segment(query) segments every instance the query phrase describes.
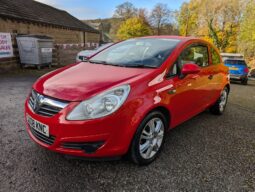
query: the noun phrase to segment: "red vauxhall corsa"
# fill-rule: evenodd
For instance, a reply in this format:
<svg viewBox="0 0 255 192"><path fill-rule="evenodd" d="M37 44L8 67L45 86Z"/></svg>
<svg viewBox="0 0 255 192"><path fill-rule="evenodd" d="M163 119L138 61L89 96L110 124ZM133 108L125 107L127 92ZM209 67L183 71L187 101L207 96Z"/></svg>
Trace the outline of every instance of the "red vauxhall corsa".
<svg viewBox="0 0 255 192"><path fill-rule="evenodd" d="M156 36L131 39L118 43L95 55L87 63L74 64L54 71L38 79L33 86L31 93L25 103L25 116L28 133L33 140L40 145L50 150L73 156L80 156L88 158L107 158L120 157L127 154L133 162L141 165L151 163L158 155L164 143L166 132L203 111L209 109L214 114L221 115L224 111L230 89L228 69L222 62L219 52L209 43L201 39L170 36Z"/></svg>

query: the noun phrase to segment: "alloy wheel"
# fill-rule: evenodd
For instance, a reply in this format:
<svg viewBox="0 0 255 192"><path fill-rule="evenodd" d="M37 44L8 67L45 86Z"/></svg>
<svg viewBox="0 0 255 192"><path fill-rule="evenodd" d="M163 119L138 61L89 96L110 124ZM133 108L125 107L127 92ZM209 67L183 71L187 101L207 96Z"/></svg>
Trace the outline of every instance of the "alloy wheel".
<svg viewBox="0 0 255 192"><path fill-rule="evenodd" d="M224 89L221 94L219 105L221 113L222 112L223 112L227 102L227 98L228 94L226 89Z"/></svg>
<svg viewBox="0 0 255 192"><path fill-rule="evenodd" d="M150 120L149 120L147 124L144 127L141 134L139 143L139 147L140 155L145 159L150 159L156 155L160 148L162 144L165 130L163 121L159 118L154 118Z"/></svg>

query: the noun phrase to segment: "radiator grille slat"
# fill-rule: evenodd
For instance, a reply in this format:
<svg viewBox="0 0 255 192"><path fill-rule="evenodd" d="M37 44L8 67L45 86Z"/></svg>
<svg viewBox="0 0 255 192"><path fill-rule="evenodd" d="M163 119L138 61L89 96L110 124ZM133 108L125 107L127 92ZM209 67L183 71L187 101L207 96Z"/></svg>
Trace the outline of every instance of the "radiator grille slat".
<svg viewBox="0 0 255 192"><path fill-rule="evenodd" d="M61 111L62 109L68 105L68 103L66 102L61 101L49 98L38 93L34 90L32 90L32 92L29 98L29 100L28 102L32 110L36 113L43 116L50 117L54 116L55 115Z"/></svg>

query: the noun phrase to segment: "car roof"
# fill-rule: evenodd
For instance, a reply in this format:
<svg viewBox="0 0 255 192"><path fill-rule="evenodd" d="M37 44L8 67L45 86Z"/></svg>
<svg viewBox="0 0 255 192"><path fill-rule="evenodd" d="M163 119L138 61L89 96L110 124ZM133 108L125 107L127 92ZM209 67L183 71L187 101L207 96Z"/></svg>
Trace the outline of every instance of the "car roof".
<svg viewBox="0 0 255 192"><path fill-rule="evenodd" d="M183 41L195 40L199 40L204 41L203 39L195 37L189 36L190 37L182 36L177 36L165 35L162 35L158 36L150 36L140 37L143 38L151 38L166 39L173 39Z"/></svg>

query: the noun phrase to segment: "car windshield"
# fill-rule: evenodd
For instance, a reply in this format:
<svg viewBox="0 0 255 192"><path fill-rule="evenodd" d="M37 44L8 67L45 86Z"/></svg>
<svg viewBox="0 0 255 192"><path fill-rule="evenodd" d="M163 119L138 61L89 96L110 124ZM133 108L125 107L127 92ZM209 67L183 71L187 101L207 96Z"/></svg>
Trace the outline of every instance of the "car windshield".
<svg viewBox="0 0 255 192"><path fill-rule="evenodd" d="M168 57L180 41L175 39L166 39L142 38L137 39L132 39L121 42L110 47L91 58L90 61L92 63L96 63L108 65L113 65L125 67L142 67L155 68L160 66Z"/></svg>
<svg viewBox="0 0 255 192"><path fill-rule="evenodd" d="M234 65L246 65L246 64L244 60L227 60L226 59L225 64Z"/></svg>

